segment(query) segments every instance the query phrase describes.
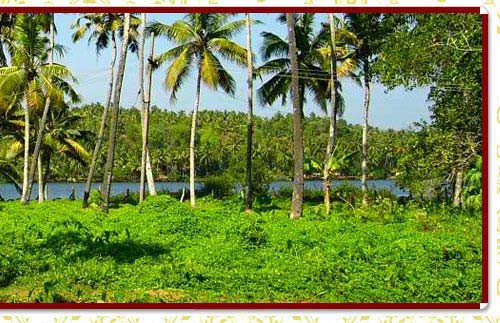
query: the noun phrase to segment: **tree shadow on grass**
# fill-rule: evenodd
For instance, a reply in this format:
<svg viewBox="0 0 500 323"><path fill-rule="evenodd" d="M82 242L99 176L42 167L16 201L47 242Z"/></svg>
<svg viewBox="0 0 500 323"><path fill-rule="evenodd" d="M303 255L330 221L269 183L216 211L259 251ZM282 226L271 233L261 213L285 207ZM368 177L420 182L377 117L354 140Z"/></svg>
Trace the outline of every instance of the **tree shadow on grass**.
<svg viewBox="0 0 500 323"><path fill-rule="evenodd" d="M171 252L171 248L165 245L156 243L147 243L127 238L116 238L116 234L111 233L100 236L94 236L84 233L71 231L50 236L43 245L39 246L39 248L64 257L67 261L71 262L84 259L89 259L99 257L112 257L116 262L123 263L132 263L136 260L143 257L157 257Z"/></svg>

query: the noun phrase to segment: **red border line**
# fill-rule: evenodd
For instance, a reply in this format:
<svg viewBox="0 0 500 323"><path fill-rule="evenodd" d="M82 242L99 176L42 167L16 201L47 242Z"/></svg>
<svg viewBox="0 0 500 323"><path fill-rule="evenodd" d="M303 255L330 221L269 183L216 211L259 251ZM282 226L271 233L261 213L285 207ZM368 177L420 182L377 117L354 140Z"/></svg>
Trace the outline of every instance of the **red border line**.
<svg viewBox="0 0 500 323"><path fill-rule="evenodd" d="M203 13L246 13L244 12L259 13L292 12L299 13L362 13L475 13L480 14L480 7L314 7L310 6L306 7L243 7L239 6L233 7L191 7L187 6L183 7L178 6L166 7L100 7L83 7L79 6L71 7L62 7L58 6L54 7L33 7L5 6L0 9L1 12L8 13L24 13L28 12L39 13L95 13L108 12L131 13L139 12L154 13L184 13L192 11Z"/></svg>
<svg viewBox="0 0 500 323"><path fill-rule="evenodd" d="M236 309L457 309L480 309L480 303L0 303L0 309L219 309L223 310ZM291 12L340 13L475 13L480 14L480 7L315 7L311 6L305 7L186 7L76 7L6 7L0 7L0 12L5 13L53 13L77 13L124 12L171 13L185 13L191 11L203 13L242 13L246 12L259 13ZM482 175L482 303L488 303L488 98L488 14L482 14L482 120L482 154L483 160Z"/></svg>
<svg viewBox="0 0 500 323"><path fill-rule="evenodd" d="M482 303L488 303L488 106L489 100L488 89L488 77L489 53L488 46L489 36L488 31L489 29L488 14L482 14L482 97L482 157L483 161L482 166Z"/></svg>
<svg viewBox="0 0 500 323"><path fill-rule="evenodd" d="M454 309L458 310L467 309L480 309L480 304L476 303L0 303L0 309L214 309L227 310L250 309L349 309L448 309Z"/></svg>

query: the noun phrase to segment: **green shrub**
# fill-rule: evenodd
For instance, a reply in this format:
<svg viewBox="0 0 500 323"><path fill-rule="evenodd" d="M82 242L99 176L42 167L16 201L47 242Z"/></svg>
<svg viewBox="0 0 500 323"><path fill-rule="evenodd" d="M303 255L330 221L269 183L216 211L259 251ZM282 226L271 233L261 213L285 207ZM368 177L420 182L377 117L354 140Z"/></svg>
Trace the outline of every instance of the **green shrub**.
<svg viewBox="0 0 500 323"><path fill-rule="evenodd" d="M213 196L214 198L221 199L225 198L234 194L235 183L233 179L228 176L223 175L221 176L210 176L205 179L204 184L202 191L206 194Z"/></svg>

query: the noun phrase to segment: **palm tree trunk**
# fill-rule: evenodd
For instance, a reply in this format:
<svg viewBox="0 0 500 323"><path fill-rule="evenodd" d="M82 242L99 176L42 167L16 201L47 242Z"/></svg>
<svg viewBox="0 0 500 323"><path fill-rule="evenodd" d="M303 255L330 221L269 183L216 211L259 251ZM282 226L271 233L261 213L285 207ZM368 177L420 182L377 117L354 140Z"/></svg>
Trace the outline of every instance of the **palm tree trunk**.
<svg viewBox="0 0 500 323"><path fill-rule="evenodd" d="M44 176L43 182L44 186L43 189L44 195L44 199L47 200L48 200L48 184L50 176L50 169L51 157L50 152L47 152L46 157Z"/></svg>
<svg viewBox="0 0 500 323"><path fill-rule="evenodd" d="M128 51L129 32L130 24L130 13L126 13L124 16L124 30L121 48L120 58L118 62L118 67L116 76L114 93L113 98L113 106L111 118L110 134L109 135L107 156L104 170L103 187L103 203L102 208L104 212L108 212L110 199L111 189L112 175L114 163L114 157L116 145L117 130L118 126L120 105L120 99L125 69L126 60Z"/></svg>
<svg viewBox="0 0 500 323"><path fill-rule="evenodd" d="M336 33L333 13L329 13L329 17L331 40L331 58L330 75L331 91L330 95L331 97L330 101L331 105L329 133L329 138L326 151L326 155L324 169L324 196L325 212L329 215L331 208L330 202L331 178L331 171L329 168L330 160L332 157L333 148L335 144L336 127L337 117L337 104L336 100L337 78L337 69L336 62L337 58L336 53Z"/></svg>
<svg viewBox="0 0 500 323"><path fill-rule="evenodd" d="M247 37L247 59L248 77L247 81L248 87L248 101L247 124L247 144L246 167L246 193L245 206L248 213L252 211L253 198L252 181L252 157L253 135L253 63L252 56L251 33L251 27L250 14L246 13Z"/></svg>
<svg viewBox="0 0 500 323"><path fill-rule="evenodd" d="M157 194L155 187L155 183L153 174L152 169L151 158L150 160L149 146L147 150L146 161L146 176L148 185L149 193L152 196L156 196Z"/></svg>
<svg viewBox="0 0 500 323"><path fill-rule="evenodd" d="M196 87L195 102L192 116L192 120L190 138L190 144L189 148L190 156L190 175L189 179L190 195L190 203L192 207L196 207L195 188L195 138L196 132L197 114L199 106L201 91L201 63L199 63L199 69L197 79Z"/></svg>
<svg viewBox="0 0 500 323"><path fill-rule="evenodd" d="M139 57L139 65L138 63L139 71L139 91L141 98L141 123L142 145L141 157L140 176L139 201L143 201L145 197L145 181L146 173L145 175L146 162L147 144L145 130L145 116L146 98L144 88L144 52L146 33L146 13L141 13L141 20L139 28L139 38L140 36L138 59Z"/></svg>
<svg viewBox="0 0 500 323"><path fill-rule="evenodd" d="M87 207L94 174L101 147L104 140L105 133L108 120L108 113L111 106L112 97L113 93L114 75L114 69L116 61L117 55L117 48L115 32L112 32L111 36L112 46L112 51L109 69L109 78L107 98L106 104L103 109L102 118L98 135L96 143L94 148L84 191L83 196L83 207Z"/></svg>
<svg viewBox="0 0 500 323"><path fill-rule="evenodd" d="M362 163L361 167L362 173L361 181L362 187L362 206L368 206L367 189L367 182L366 184L367 176L367 163L368 141L368 119L369 115L370 95L370 81L365 68L364 85L365 94L364 103L363 123L362 144Z"/></svg>
<svg viewBox="0 0 500 323"><path fill-rule="evenodd" d="M453 206L457 208L461 206L461 199L463 184L464 174L463 170L459 170L457 173L456 178L454 192Z"/></svg>
<svg viewBox="0 0 500 323"><path fill-rule="evenodd" d="M44 201L44 181L42 165L42 155L41 153L38 157L37 165L38 179L38 199L39 203L45 202Z"/></svg>
<svg viewBox="0 0 500 323"><path fill-rule="evenodd" d="M23 106L24 114L24 123L25 121L24 130L24 146L23 169L23 182L21 200L25 204L28 200L27 196L28 192L28 187L29 165L29 153L30 147L29 149L30 139L30 124L29 109L28 100L27 95Z"/></svg>
<svg viewBox="0 0 500 323"><path fill-rule="evenodd" d="M303 180L303 153L302 130L302 113L299 90L298 67L296 48L296 42L294 26L295 21L292 13L286 13L286 18L289 43L289 52L291 64L291 88L293 103L293 120L294 142L294 178L292 198L292 207L290 217L292 219L300 218L302 214Z"/></svg>
<svg viewBox="0 0 500 323"><path fill-rule="evenodd" d="M150 53L148 61L148 66L146 74L146 80L147 80L145 92L146 98L146 105L144 122L145 126L145 132L146 158L145 162L146 174L147 183L148 183L149 194L153 196L157 195L155 187L154 177L152 171L149 147L149 117L151 101L151 96L153 76L153 64L155 44L155 37L154 33L151 33L151 44Z"/></svg>
<svg viewBox="0 0 500 323"><path fill-rule="evenodd" d="M28 203L30 199L35 173L36 168L37 170L38 157L40 153L41 146L45 130L45 128L51 103L51 98L47 89L45 95L45 104L41 119L39 122L39 127L36 141L33 153L31 162L31 166L29 170L28 183L28 190L24 202ZM54 55L55 37L54 14L52 14L50 20L51 18L50 27L50 45L49 58L50 64L54 64Z"/></svg>
<svg viewBox="0 0 500 323"><path fill-rule="evenodd" d="M145 77L142 78L141 91L143 91L142 98L141 120L142 122L142 143L141 166L140 193L140 201L144 200L145 192L145 181L147 180L149 192L152 195L156 195L156 193L150 160L149 151L149 143L148 139L149 135L149 115L153 67L152 62L154 55L155 38L153 33L151 33L151 45L150 54L148 60L148 65ZM143 31L141 28L141 36L144 40L142 44L142 53L140 53L140 61L142 61L142 68L140 67L141 72L144 70L144 57L145 27ZM145 22L146 17L144 13L143 18ZM144 79L147 81L144 87Z"/></svg>

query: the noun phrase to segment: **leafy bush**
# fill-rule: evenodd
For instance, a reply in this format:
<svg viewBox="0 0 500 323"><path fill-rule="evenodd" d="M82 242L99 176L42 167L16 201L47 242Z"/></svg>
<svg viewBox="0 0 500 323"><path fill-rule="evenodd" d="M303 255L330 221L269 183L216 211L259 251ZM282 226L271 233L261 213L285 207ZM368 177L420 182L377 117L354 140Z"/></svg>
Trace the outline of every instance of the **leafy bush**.
<svg viewBox="0 0 500 323"><path fill-rule="evenodd" d="M234 193L235 182L231 177L224 175L219 176L210 176L205 179L203 188L202 192L210 195L216 198L221 199L233 195Z"/></svg>

